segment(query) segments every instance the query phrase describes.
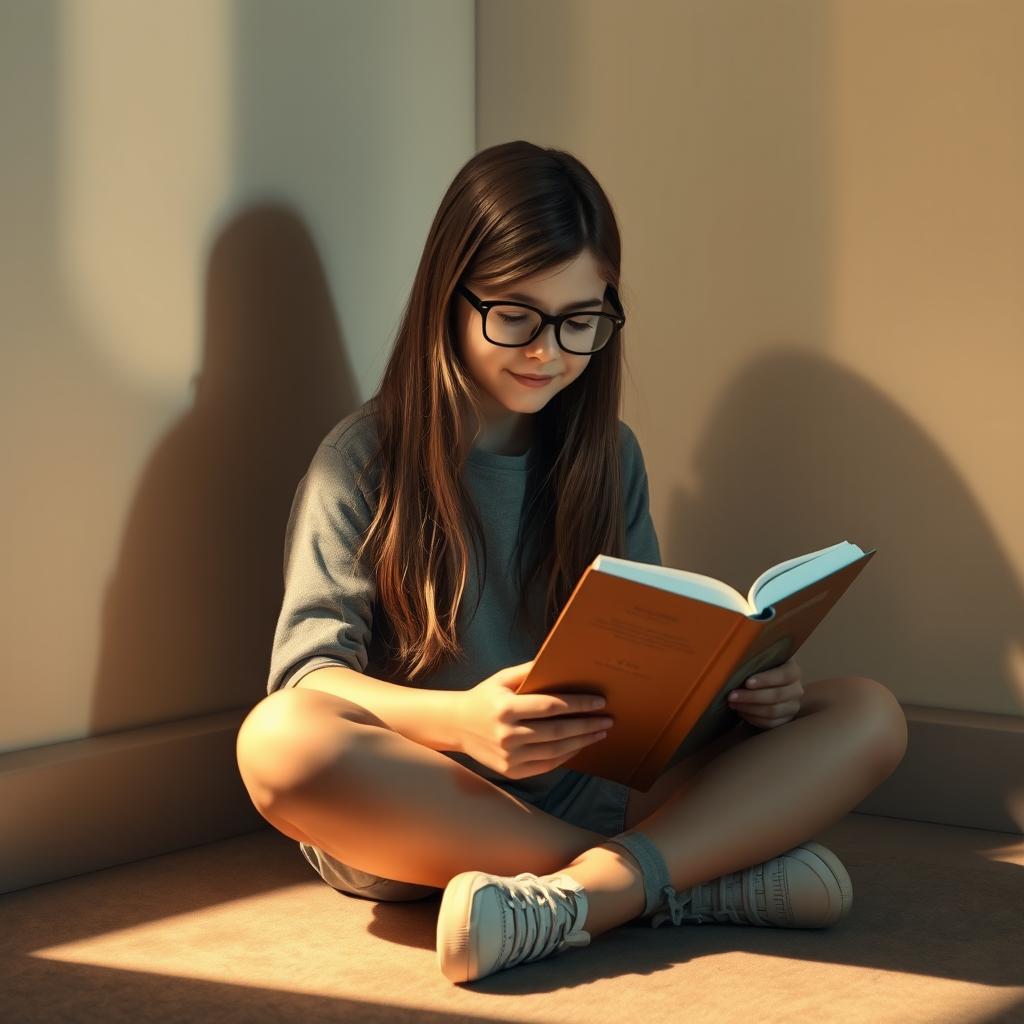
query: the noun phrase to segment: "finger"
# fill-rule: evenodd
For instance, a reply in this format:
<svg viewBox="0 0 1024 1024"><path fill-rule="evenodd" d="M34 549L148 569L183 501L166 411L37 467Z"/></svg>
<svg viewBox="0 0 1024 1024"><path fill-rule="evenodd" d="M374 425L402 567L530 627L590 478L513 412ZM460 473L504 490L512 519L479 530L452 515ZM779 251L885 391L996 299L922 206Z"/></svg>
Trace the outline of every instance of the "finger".
<svg viewBox="0 0 1024 1024"><path fill-rule="evenodd" d="M554 719L540 719L533 722L523 721L509 730L509 736L524 737L523 745L533 745L552 742L609 729L614 723L614 718L601 714Z"/></svg>
<svg viewBox="0 0 1024 1024"><path fill-rule="evenodd" d="M777 722L794 718L800 709L800 704L796 702L786 702L781 704L747 709L738 709L738 714L745 719L758 723L767 722Z"/></svg>
<svg viewBox="0 0 1024 1024"><path fill-rule="evenodd" d="M801 705L800 699L792 699L792 695L784 695L778 698L762 703L751 701L736 702L733 706L734 710L748 710L753 714L772 717L788 713L796 713Z"/></svg>
<svg viewBox="0 0 1024 1024"><path fill-rule="evenodd" d="M802 686L797 683L791 683L783 686L752 689L740 688L730 693L730 706L752 706L776 704L780 704L785 701L799 698L804 692Z"/></svg>
<svg viewBox="0 0 1024 1024"><path fill-rule="evenodd" d="M775 668L761 671L745 680L744 686L753 689L763 689L784 684L790 681L790 675L784 670L784 666L778 666Z"/></svg>
<svg viewBox="0 0 1024 1024"><path fill-rule="evenodd" d="M597 693L571 693L551 694L538 693L515 695L514 705L516 717L520 719L531 719L570 714L578 714L594 710L594 700L602 697Z"/></svg>
<svg viewBox="0 0 1024 1024"><path fill-rule="evenodd" d="M779 702L779 692L777 688L772 688L760 690L749 690L741 688L731 692L729 699L730 706L737 707L761 707Z"/></svg>
<svg viewBox="0 0 1024 1024"><path fill-rule="evenodd" d="M762 729L773 728L785 723L793 716L772 717L747 713L741 713L741 717L749 724Z"/></svg>
<svg viewBox="0 0 1024 1024"><path fill-rule="evenodd" d="M531 759L522 763L530 764L542 760L547 761L575 751L604 737L606 730L602 730L580 734L574 734L555 740L545 740L533 743L524 744L520 749L521 755Z"/></svg>
<svg viewBox="0 0 1024 1024"><path fill-rule="evenodd" d="M574 747L561 755L543 760L526 762L517 765L506 773L507 777L516 779L529 777L544 773L558 768L572 757L579 748Z"/></svg>
<svg viewBox="0 0 1024 1024"><path fill-rule="evenodd" d="M798 664L792 658L781 664L770 669L763 670L750 677L745 681L745 685L756 689L766 687L783 685L797 681L801 678L801 672Z"/></svg>

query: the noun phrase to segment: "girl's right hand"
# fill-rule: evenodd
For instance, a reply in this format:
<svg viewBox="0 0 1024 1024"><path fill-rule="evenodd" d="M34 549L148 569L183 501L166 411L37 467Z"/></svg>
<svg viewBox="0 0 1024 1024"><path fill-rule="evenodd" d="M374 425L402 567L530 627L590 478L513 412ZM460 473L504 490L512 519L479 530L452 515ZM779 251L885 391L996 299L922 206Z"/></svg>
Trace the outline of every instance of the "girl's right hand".
<svg viewBox="0 0 1024 1024"><path fill-rule="evenodd" d="M603 699L600 694L516 694L514 690L534 666L532 661L503 668L468 691L453 691L457 733L461 741L460 750L486 766L510 779L524 778L550 771L569 759L581 748L602 738L613 721L593 708L594 699Z"/></svg>

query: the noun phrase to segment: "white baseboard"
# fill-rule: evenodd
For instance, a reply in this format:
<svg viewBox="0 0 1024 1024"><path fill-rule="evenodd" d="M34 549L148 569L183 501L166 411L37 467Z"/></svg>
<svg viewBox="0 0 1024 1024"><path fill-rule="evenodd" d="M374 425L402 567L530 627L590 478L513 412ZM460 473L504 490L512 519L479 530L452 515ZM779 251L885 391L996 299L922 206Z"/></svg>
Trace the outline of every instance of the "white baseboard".
<svg viewBox="0 0 1024 1024"><path fill-rule="evenodd" d="M240 778L235 757L235 738L248 708L0 755L0 894L270 827L254 808ZM1024 823L1024 718L903 704L909 731L908 751L898 768L854 812L1021 834Z"/></svg>

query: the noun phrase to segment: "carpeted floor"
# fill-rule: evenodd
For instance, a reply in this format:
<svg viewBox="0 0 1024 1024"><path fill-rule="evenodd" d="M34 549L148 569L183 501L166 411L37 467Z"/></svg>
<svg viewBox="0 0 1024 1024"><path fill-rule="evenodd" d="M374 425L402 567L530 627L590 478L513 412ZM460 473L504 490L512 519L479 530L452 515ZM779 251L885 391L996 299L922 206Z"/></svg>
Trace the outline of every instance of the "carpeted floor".
<svg viewBox="0 0 1024 1024"><path fill-rule="evenodd" d="M854 813L815 837L840 855L854 880L854 902L851 914L831 930L790 930L722 925L614 929L585 947L517 967L464 986L451 985L439 971L435 951L436 898L413 903L379 904L338 893L319 880L291 841L271 829L0 896L2 1019L20 1024L41 1022L274 1021L400 1021L701 1022L846 1022L954 1024L1024 1021L1024 839L1019 835L936 825Z"/></svg>

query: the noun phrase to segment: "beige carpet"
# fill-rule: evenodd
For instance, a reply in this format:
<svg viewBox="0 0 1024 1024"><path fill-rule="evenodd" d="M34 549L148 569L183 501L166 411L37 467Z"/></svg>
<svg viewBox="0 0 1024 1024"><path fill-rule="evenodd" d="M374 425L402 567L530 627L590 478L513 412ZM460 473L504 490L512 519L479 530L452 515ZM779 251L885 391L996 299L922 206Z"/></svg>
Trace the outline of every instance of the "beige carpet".
<svg viewBox="0 0 1024 1024"><path fill-rule="evenodd" d="M870 1022L874 1024L1024 1022L1024 839L1017 835L853 814L815 837L840 854L854 881L852 913L832 930L789 930L721 925L622 927L598 937L590 946L517 967L464 986L451 985L438 970L435 952L436 899L404 904L379 904L339 894L320 881L291 841L271 829L0 896L2 1020L27 1024L56 1021L455 1021L632 1022Z"/></svg>

